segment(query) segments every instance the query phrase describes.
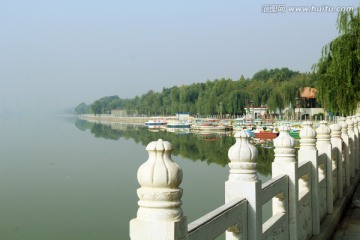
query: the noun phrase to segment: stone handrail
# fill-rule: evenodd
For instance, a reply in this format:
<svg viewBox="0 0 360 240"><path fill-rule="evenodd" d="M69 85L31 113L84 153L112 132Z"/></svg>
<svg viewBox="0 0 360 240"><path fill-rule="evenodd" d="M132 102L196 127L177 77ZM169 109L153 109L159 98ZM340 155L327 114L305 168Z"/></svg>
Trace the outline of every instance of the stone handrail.
<svg viewBox="0 0 360 240"><path fill-rule="evenodd" d="M245 198L235 199L227 203L193 222L188 225L188 236L189 240L209 239L213 239L218 236L222 234L230 227L235 225L240 226L248 226L246 221L247 217L247 202Z"/></svg>
<svg viewBox="0 0 360 240"><path fill-rule="evenodd" d="M329 127L327 121L321 121L315 130L311 122L304 122L300 134L300 148L296 155L295 141L289 134L289 126L283 126L279 128L280 134L274 141L275 158L272 164L272 179L264 183L259 180L256 169L257 150L249 141L249 136L247 132L243 131L235 133L236 143L228 150L229 164L230 170L228 179L225 183L225 204L188 225L181 208L182 189L179 187L182 180L182 170L171 158L171 143L160 140L150 143L146 148L149 153L149 158L138 170L138 180L141 186L138 190L139 206L137 217L130 222L130 236L132 240L199 239L214 239L225 231L227 240L244 239L329 239L337 224L344 209L360 179L359 165L360 143L359 138L360 116L352 116L346 118L342 117L337 124L333 124ZM262 205L272 200L272 216L264 224L262 217Z"/></svg>

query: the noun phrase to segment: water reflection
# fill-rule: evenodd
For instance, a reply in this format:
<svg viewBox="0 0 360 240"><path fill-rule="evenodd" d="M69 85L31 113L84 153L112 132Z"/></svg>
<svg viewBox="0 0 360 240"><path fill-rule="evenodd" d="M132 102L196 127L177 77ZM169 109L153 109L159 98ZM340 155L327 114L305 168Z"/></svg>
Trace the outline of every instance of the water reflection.
<svg viewBox="0 0 360 240"><path fill-rule="evenodd" d="M229 161L227 157L228 149L235 143L235 139L232 136L231 132L212 132L197 134L187 131L170 132L158 130L156 131L151 131L145 126L121 124L106 125L102 124L88 122L84 120L77 120L75 123L76 127L82 131L89 130L95 137L100 138L115 140L122 138L127 139L132 139L137 143L145 146L149 143L158 139L162 139L171 142L173 146L173 155L178 156L195 161L203 161L209 164L214 163L223 167L227 165ZM259 152L259 156L257 161L259 174L266 176L271 175L271 166L274 156L274 152L272 148L266 147L262 147L260 145L256 145ZM270 146L268 142L266 146Z"/></svg>

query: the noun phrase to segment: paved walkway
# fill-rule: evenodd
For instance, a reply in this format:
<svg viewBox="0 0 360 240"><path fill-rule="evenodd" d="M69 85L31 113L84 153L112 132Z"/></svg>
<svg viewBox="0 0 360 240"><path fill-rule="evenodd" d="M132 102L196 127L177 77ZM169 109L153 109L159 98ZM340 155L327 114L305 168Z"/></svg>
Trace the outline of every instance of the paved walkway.
<svg viewBox="0 0 360 240"><path fill-rule="evenodd" d="M352 199L342 219L341 219L339 224L333 236L332 240L360 240L360 185L359 183L355 191Z"/></svg>

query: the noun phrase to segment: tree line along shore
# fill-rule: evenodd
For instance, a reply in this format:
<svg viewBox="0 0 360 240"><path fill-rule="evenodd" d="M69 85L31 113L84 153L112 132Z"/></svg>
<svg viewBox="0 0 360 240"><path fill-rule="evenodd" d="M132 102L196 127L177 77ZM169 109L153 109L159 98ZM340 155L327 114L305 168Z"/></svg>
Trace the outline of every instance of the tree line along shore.
<svg viewBox="0 0 360 240"><path fill-rule="evenodd" d="M285 68L264 69L259 71L250 79L243 76L236 80L222 78L204 82L188 85L174 86L170 88L164 88L159 93L151 90L140 96L125 99L118 96L108 96L99 99L90 104L80 103L75 109L75 114L105 114L117 109L127 111L129 115L172 115L178 112L189 112L195 115L214 115L218 114L243 115L247 106L267 106L270 112L281 111L289 106L295 107L300 91L305 87L311 87L316 89L316 98L327 112L331 112L335 115L351 115L355 113L360 102L360 12L358 8L352 11L339 13L337 22L338 36L319 50L321 56L317 63L313 64L312 72L303 73Z"/></svg>

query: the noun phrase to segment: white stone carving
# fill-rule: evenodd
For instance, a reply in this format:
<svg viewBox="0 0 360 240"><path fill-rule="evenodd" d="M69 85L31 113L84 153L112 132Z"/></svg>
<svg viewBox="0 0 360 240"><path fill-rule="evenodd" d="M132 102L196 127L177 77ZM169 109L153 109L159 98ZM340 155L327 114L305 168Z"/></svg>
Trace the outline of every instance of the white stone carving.
<svg viewBox="0 0 360 240"><path fill-rule="evenodd" d="M316 144L318 151L319 158L324 159L324 170L321 166L319 169L319 179L321 179L322 172L326 180L325 185L326 189L325 191L326 195L325 196L327 213L330 214L333 212L333 189L332 156L332 149L330 137L331 131L330 127L327 125L327 121L321 121L319 126L316 130L317 134L317 142Z"/></svg>
<svg viewBox="0 0 360 240"><path fill-rule="evenodd" d="M332 124L331 126L330 124L331 134L331 138L341 138L341 125L339 124Z"/></svg>
<svg viewBox="0 0 360 240"><path fill-rule="evenodd" d="M255 146L252 145L249 141L250 135L244 130L239 131L241 132L236 132L234 136L236 140L235 145L231 146L228 152L228 156L231 162L229 164L230 169L229 180L232 181L240 181L238 180L247 181L257 181L258 179L256 168L257 163L255 161L258 155L258 152Z"/></svg>
<svg viewBox="0 0 360 240"><path fill-rule="evenodd" d="M160 240L173 239L187 239L187 221L183 214L181 207L182 204L181 199L183 190L178 186L181 184L183 176L182 170L171 158L172 145L168 142L160 139L150 143L146 149L149 154L149 158L138 170L137 176L140 187L137 191L139 199L138 203L139 207L136 218L131 220L130 225L130 238L133 240L149 240L156 239Z"/></svg>
<svg viewBox="0 0 360 240"><path fill-rule="evenodd" d="M171 156L172 146L169 142L160 140L149 143L146 149L149 154L148 160L142 165L140 167L137 175L138 181L141 186L138 190L139 204L140 207L138 211L137 218L156 218L176 220L182 217L181 203L182 189L178 187L182 181L183 174L181 169L177 164L172 161Z"/></svg>
<svg viewBox="0 0 360 240"><path fill-rule="evenodd" d="M358 125L358 121L356 116L354 115L355 116L351 116L351 120L353 121L354 130L357 129Z"/></svg>
<svg viewBox="0 0 360 240"><path fill-rule="evenodd" d="M299 203L299 210L298 208L300 219L299 217L300 227L299 232L300 234L299 239L305 240L312 236L312 219L311 200L311 196L312 195L308 194L304 197L303 197Z"/></svg>
<svg viewBox="0 0 360 240"><path fill-rule="evenodd" d="M350 186L350 175L351 177L350 170L350 162L349 155L351 151L351 149L349 149L349 141L348 128L348 124L346 123L346 119L345 117L341 117L340 119L340 123L342 130L341 137L343 141L342 148L342 156L344 164L344 172L343 176L345 177L345 181L344 182L346 186Z"/></svg>
<svg viewBox="0 0 360 240"><path fill-rule="evenodd" d="M327 214L327 206L326 187L326 181L324 180L319 183L319 193L320 211L320 216L321 222L324 219Z"/></svg>
<svg viewBox="0 0 360 240"><path fill-rule="evenodd" d="M348 124L346 122L346 118L344 117L340 117L340 125L342 130L342 134L346 134L347 136Z"/></svg>
<svg viewBox="0 0 360 240"><path fill-rule="evenodd" d="M273 140L275 149L274 148L275 155L274 162L282 161L289 162L294 162L296 161L295 156L295 150L294 148L295 144L295 140L289 134L290 129L289 126L282 126L278 128L280 132L278 137Z"/></svg>
<svg viewBox="0 0 360 240"><path fill-rule="evenodd" d="M260 239L262 232L262 213L261 211L262 205L260 197L261 187L261 182L258 178L255 159L256 161L258 154L257 148L249 142L250 135L244 130L241 131L234 134L236 141L234 145L229 148L228 155L230 161L229 165L230 169L229 179L225 183L225 201L228 202L236 198L244 197L248 200L247 217L247 231L242 233L238 225L229 228L226 233L226 239L230 240L241 239L241 235L246 235L248 239Z"/></svg>
<svg viewBox="0 0 360 240"><path fill-rule="evenodd" d="M311 121L307 121L303 123L302 128L300 132L300 149L304 150L308 149L309 150L315 150L316 148L315 143L316 145L316 131L312 128L312 124L313 125Z"/></svg>
<svg viewBox="0 0 360 240"><path fill-rule="evenodd" d="M341 187L343 183L342 180L343 171L342 166L341 155L341 128L340 124L332 124L331 126L330 124L331 134L332 154L332 158L333 180L333 194L334 198L333 201L335 202L338 197L343 195L342 194Z"/></svg>
<svg viewBox="0 0 360 240"><path fill-rule="evenodd" d="M348 144L349 158L349 165L351 176L352 177L356 176L355 175L355 145L355 138L354 127L354 123L351 116L347 116L349 117L346 117L346 122L348 125L348 132L349 140Z"/></svg>
<svg viewBox="0 0 360 240"><path fill-rule="evenodd" d="M330 143L330 137L331 131L330 127L327 126L327 121L321 121L319 126L316 130L317 136L317 144Z"/></svg>
<svg viewBox="0 0 360 240"><path fill-rule="evenodd" d="M295 139L289 135L290 126L282 126L278 128L280 132L278 137L273 140L275 149L274 148L275 156L274 161L272 164L272 177L277 176L281 174L286 174L289 179L289 195L288 210L289 228L290 239L297 239L298 233L299 222L298 221L298 197L299 193L298 188L298 178L297 173L298 167L298 163L295 157L296 150L294 149L295 143ZM283 209L278 209L278 199L274 197L273 202L273 212L279 212ZM275 239L281 239L280 237Z"/></svg>
<svg viewBox="0 0 360 240"><path fill-rule="evenodd" d="M358 129L360 132L360 114L357 114L356 117L358 124Z"/></svg>
<svg viewBox="0 0 360 240"><path fill-rule="evenodd" d="M346 118L346 122L348 126L348 133L349 133L354 131L354 121L353 123L352 118L353 117L349 116L347 117Z"/></svg>

